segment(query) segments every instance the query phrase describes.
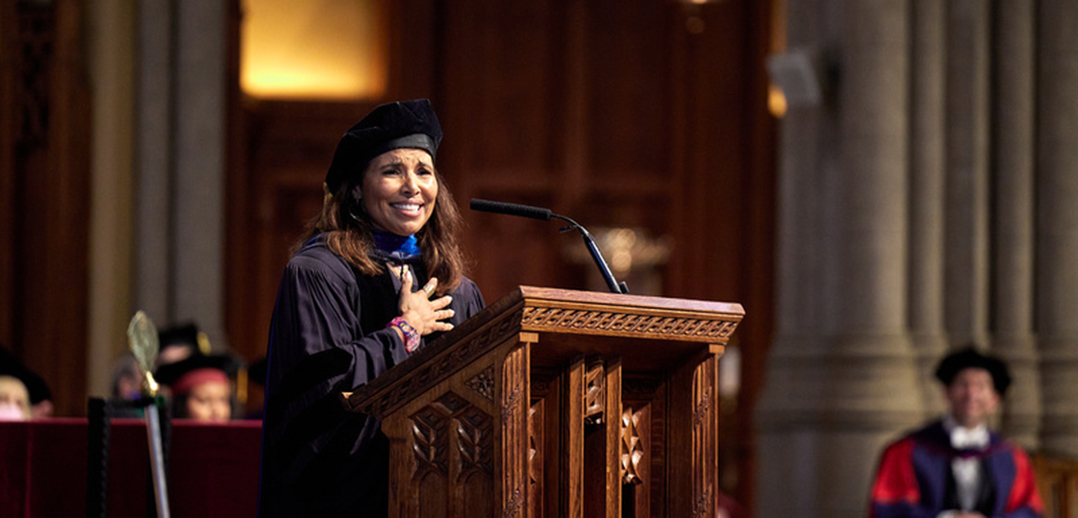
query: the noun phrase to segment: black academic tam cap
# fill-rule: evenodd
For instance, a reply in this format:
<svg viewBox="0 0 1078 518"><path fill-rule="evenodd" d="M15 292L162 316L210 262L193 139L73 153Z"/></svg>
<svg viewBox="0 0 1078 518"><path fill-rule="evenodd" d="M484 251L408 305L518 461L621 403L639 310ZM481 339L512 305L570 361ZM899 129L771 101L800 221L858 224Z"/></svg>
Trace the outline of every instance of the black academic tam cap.
<svg viewBox="0 0 1078 518"><path fill-rule="evenodd" d="M995 357L982 354L972 347L968 347L951 353L942 359L936 371L936 377L945 385L949 385L959 372L967 368L979 368L988 371L992 378L994 387L998 394L1004 395L1012 380L1005 363Z"/></svg>
<svg viewBox="0 0 1078 518"><path fill-rule="evenodd" d="M37 374L28 368L17 358L3 346L0 346L0 375L6 375L14 377L23 382L27 389L30 399L31 404L37 404L43 401L52 399L52 395L47 383Z"/></svg>
<svg viewBox="0 0 1078 518"><path fill-rule="evenodd" d="M160 330L158 334L159 344L162 348L175 345L188 346L194 348L198 348L198 338L199 328L193 323L185 323Z"/></svg>
<svg viewBox="0 0 1078 518"><path fill-rule="evenodd" d="M335 193L350 176L363 173L370 160L383 153L394 149L413 148L425 150L434 158L442 136L442 131L435 112L427 98L383 104L377 107L344 134L339 142L325 180L330 193Z"/></svg>
<svg viewBox="0 0 1078 518"><path fill-rule="evenodd" d="M179 361L163 365L157 369L154 375L155 380L163 385L174 386L181 378L190 373L203 369L212 369L220 371L227 376L235 375L240 365L237 359L229 355L209 355L195 354L189 357Z"/></svg>

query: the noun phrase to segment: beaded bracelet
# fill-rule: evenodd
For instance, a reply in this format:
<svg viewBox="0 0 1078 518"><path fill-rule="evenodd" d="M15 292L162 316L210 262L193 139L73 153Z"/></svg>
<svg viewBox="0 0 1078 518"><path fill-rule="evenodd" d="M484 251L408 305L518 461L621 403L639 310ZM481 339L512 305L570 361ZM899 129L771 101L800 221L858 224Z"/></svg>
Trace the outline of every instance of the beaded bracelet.
<svg viewBox="0 0 1078 518"><path fill-rule="evenodd" d="M414 327L401 317L396 317L387 324L387 327L398 327L404 335L405 339L405 348L407 353L411 354L419 347L420 341L420 336Z"/></svg>

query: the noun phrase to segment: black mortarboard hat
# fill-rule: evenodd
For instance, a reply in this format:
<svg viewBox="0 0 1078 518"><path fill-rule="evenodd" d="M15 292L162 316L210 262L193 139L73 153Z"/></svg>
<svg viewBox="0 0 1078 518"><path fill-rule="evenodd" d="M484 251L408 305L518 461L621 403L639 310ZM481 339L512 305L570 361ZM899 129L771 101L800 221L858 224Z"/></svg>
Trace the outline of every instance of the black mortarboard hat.
<svg viewBox="0 0 1078 518"><path fill-rule="evenodd" d="M175 392L187 392L179 387L185 376L207 369L222 372L225 378L233 376L238 371L239 363L237 359L229 355L208 355L196 354L182 360L161 366L157 369L154 375L155 380L161 384L172 387ZM186 387L187 383L183 381L182 385Z"/></svg>
<svg viewBox="0 0 1078 518"><path fill-rule="evenodd" d="M380 154L394 149L413 148L425 150L434 158L442 136L442 131L435 113L429 101L424 99L383 104L377 107L344 134L339 142L325 180L328 189L332 194L352 175L361 174L372 159Z"/></svg>
<svg viewBox="0 0 1078 518"><path fill-rule="evenodd" d="M194 323L184 323L160 330L158 334L159 346L157 364L167 363L193 355L200 354L205 355L210 354L211 348L208 338ZM166 351L174 348L178 350L172 353Z"/></svg>
<svg viewBox="0 0 1078 518"><path fill-rule="evenodd" d="M185 323L187 324L178 325L160 330L158 334L160 347L163 348L176 345L183 346L198 347L198 327L192 323Z"/></svg>
<svg viewBox="0 0 1078 518"><path fill-rule="evenodd" d="M51 391L44 379L24 365L23 363L4 347L0 345L0 375L8 375L19 379L26 387L28 391L30 399L30 403L33 405L52 398Z"/></svg>
<svg viewBox="0 0 1078 518"><path fill-rule="evenodd" d="M1011 378L1005 363L994 357L982 354L972 347L968 347L951 353L942 359L936 371L936 377L945 385L950 385L956 375L961 371L967 368L979 368L988 371L992 378L994 387L998 394L1004 395L1011 382Z"/></svg>

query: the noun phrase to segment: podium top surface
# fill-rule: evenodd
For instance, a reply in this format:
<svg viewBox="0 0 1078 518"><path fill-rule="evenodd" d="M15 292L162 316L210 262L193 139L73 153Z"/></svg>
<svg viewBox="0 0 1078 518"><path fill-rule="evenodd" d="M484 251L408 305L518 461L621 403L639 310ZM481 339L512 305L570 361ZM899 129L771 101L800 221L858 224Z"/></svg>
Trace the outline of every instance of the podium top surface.
<svg viewBox="0 0 1078 518"><path fill-rule="evenodd" d="M626 372L657 372L672 369L690 357L705 352L720 352L743 317L744 311L741 304L521 286L499 299L451 331L425 346L408 359L346 396L346 407L358 411L366 407L366 402L411 380L421 379L424 385L444 379L506 341L533 341L530 364L534 367L554 367L581 355L620 359Z"/></svg>

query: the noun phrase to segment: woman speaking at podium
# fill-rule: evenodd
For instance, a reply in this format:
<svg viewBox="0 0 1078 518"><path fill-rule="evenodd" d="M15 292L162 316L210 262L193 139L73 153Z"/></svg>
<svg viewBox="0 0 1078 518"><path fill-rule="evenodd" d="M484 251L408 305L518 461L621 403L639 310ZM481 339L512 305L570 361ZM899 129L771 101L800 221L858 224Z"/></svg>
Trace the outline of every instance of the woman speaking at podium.
<svg viewBox="0 0 1078 518"><path fill-rule="evenodd" d="M367 383L400 362L430 340L483 309L483 299L475 284L465 277L457 239L463 220L434 163L442 132L435 113L427 99L380 105L342 136L326 176L324 207L285 269L273 313L269 343L259 505L259 516L387 516L389 443L375 418L344 412L338 395Z"/></svg>

